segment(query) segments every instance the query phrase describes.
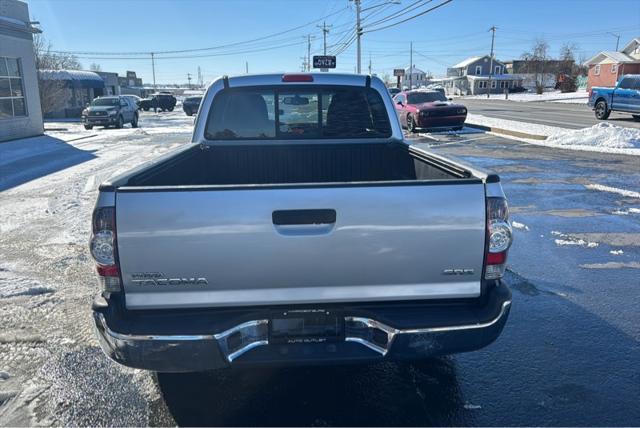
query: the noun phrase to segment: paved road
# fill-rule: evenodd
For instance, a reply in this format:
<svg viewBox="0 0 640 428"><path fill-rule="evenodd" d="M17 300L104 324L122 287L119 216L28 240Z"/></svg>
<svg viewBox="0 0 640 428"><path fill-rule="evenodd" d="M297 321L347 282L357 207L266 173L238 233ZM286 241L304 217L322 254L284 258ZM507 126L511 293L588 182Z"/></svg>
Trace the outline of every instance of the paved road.
<svg viewBox="0 0 640 428"><path fill-rule="evenodd" d="M500 100L458 99L461 103L468 107L469 113L499 118L573 129L577 129L591 126L601 122L596 119L592 111L587 105L546 102L519 102ZM620 126L640 128L640 121L635 121L630 114L614 113L609 117L608 121Z"/></svg>
<svg viewBox="0 0 640 428"><path fill-rule="evenodd" d="M189 135L169 135L146 125L141 130L104 131L114 138L86 142L80 148L96 157L0 193L1 229L0 241L0 369L0 419L0 425L224 425L412 425L636 425L640 419L640 310L640 158L572 151L528 145L481 133L414 140L436 151L461 158L500 173L512 209L516 242L510 253L507 281L515 296L510 319L500 339L481 351L411 364L388 362L361 366L236 370L194 375L153 375L119 366L106 359L93 340L89 310L90 298L96 291L94 273L86 248L88 223L95 195L96 175L110 174L136 156L147 155ZM166 114L167 121L179 115Z"/></svg>

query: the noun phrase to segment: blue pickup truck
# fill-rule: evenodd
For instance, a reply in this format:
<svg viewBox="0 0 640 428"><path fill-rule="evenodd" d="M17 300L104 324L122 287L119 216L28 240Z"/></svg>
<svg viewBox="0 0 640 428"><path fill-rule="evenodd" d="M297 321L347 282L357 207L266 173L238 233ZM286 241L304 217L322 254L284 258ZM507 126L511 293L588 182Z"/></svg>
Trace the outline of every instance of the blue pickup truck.
<svg viewBox="0 0 640 428"><path fill-rule="evenodd" d="M618 82L615 88L598 87L594 87L590 89L588 105L594 110L596 118L602 120L606 120L612 111L631 113L635 120L640 120L640 75L624 75Z"/></svg>

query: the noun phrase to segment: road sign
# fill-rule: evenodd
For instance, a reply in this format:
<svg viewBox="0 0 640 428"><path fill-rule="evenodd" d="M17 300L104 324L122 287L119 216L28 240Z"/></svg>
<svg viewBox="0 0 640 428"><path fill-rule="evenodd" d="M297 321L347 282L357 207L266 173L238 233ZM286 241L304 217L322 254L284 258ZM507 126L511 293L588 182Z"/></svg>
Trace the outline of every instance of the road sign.
<svg viewBox="0 0 640 428"><path fill-rule="evenodd" d="M394 69L393 71L393 75L399 77L401 77L405 75L405 70L403 69Z"/></svg>
<svg viewBox="0 0 640 428"><path fill-rule="evenodd" d="M336 68L336 56L313 56L313 67L316 68L327 69L332 68Z"/></svg>

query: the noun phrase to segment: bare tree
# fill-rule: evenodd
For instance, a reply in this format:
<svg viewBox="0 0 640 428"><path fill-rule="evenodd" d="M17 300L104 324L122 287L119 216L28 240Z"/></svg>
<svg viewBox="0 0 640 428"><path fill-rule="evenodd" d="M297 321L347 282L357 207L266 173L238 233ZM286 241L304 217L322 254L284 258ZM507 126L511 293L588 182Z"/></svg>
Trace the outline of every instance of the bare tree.
<svg viewBox="0 0 640 428"><path fill-rule="evenodd" d="M559 87L562 92L575 92L577 88L576 80L579 73L579 69L575 64L575 59L578 48L576 44L572 42L567 42L560 47L558 67L557 71L558 75L558 80L557 87Z"/></svg>
<svg viewBox="0 0 640 428"><path fill-rule="evenodd" d="M526 61L526 72L534 75L536 91L537 94L542 94L544 90L544 84L549 58L549 44L543 39L537 39L534 43L530 52L526 52L522 54L521 58Z"/></svg>
<svg viewBox="0 0 640 428"><path fill-rule="evenodd" d="M91 64L89 68L91 71L95 71L99 72L102 71L100 64L95 63L91 63Z"/></svg>
<svg viewBox="0 0 640 428"><path fill-rule="evenodd" d="M42 70L58 70L67 69L76 70L81 69L81 64L74 55L56 52L52 52L52 45L40 34L35 34L33 40L36 68L38 71L38 81L42 112L43 114L54 111L61 107L60 104L67 89L63 81L48 78L44 78L45 72Z"/></svg>
<svg viewBox="0 0 640 428"><path fill-rule="evenodd" d="M47 69L52 70L59 70L63 69L74 70L78 70L83 67L76 56L71 54L57 52L53 52L51 43L46 40L41 34L34 34L34 49L36 64L36 68L39 70L43 70Z"/></svg>

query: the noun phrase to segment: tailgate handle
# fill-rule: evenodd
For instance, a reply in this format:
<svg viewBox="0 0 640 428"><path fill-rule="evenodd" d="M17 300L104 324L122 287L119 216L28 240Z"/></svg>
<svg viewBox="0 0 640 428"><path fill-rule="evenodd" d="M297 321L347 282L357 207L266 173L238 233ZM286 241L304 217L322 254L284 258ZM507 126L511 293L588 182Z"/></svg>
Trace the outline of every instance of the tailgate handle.
<svg viewBox="0 0 640 428"><path fill-rule="evenodd" d="M324 224L332 224L336 222L336 211L332 209L301 209L299 210L280 210L272 212L272 220L274 225L301 225Z"/></svg>

